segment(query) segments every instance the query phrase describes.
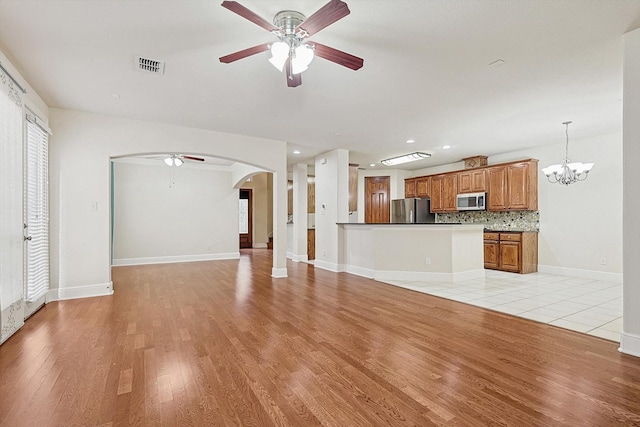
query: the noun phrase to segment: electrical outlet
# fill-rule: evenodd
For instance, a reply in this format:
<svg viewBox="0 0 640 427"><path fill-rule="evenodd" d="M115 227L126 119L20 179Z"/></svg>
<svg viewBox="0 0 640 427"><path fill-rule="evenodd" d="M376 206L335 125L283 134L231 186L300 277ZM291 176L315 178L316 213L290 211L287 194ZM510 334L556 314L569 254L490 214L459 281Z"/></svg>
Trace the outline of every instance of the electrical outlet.
<svg viewBox="0 0 640 427"><path fill-rule="evenodd" d="M604 257L602 257L600 261L601 266L602 265L606 265L607 263L607 259Z"/></svg>
<svg viewBox="0 0 640 427"><path fill-rule="evenodd" d="M425 259L426 265L430 265L431 263L431 258L427 258Z"/></svg>

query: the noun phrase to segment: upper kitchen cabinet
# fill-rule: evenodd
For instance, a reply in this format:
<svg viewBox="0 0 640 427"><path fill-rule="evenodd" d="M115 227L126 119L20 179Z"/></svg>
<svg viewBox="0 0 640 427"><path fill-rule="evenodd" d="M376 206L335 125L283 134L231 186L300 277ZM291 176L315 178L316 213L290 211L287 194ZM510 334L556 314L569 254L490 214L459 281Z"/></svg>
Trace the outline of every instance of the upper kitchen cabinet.
<svg viewBox="0 0 640 427"><path fill-rule="evenodd" d="M315 177L310 175L307 179L307 195L308 199L307 201L308 213L315 213Z"/></svg>
<svg viewBox="0 0 640 427"><path fill-rule="evenodd" d="M456 202L458 178L457 173L449 173L438 175L430 176L431 189L430 193L431 203L431 212L455 212L457 209Z"/></svg>
<svg viewBox="0 0 640 427"><path fill-rule="evenodd" d="M488 190L487 210L492 211L527 210L537 210L538 206L537 187L537 169L538 161L531 158L530 160L500 165L487 168Z"/></svg>
<svg viewBox="0 0 640 427"><path fill-rule="evenodd" d="M409 179L405 179L405 198L409 198L416 197L416 183L417 179L415 178L411 178Z"/></svg>
<svg viewBox="0 0 640 427"><path fill-rule="evenodd" d="M358 172L358 164L349 164L349 178L348 182L349 190L349 211L352 212L357 211L357 194Z"/></svg>
<svg viewBox="0 0 640 427"><path fill-rule="evenodd" d="M415 187L416 185L416 197L423 198L430 197L431 191L431 178L428 176L421 177L415 178L416 182Z"/></svg>
<svg viewBox="0 0 640 427"><path fill-rule="evenodd" d="M458 194L468 193L487 192L486 177L486 169L484 168L479 169L465 170L458 172Z"/></svg>

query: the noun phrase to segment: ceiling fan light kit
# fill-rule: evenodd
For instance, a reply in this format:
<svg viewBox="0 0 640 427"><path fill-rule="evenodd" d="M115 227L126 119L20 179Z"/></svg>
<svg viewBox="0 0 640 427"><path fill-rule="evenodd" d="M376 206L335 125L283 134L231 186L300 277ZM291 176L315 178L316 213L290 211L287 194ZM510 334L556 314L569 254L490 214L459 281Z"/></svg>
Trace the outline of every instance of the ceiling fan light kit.
<svg viewBox="0 0 640 427"><path fill-rule="evenodd" d="M308 18L300 12L289 10L280 11L275 16L272 24L237 2L233 1L222 1L222 6L274 34L280 40L273 43L266 43L245 49L219 58L222 63L230 63L267 50L271 51L271 57L268 61L279 71L286 71L287 87L296 87L302 84L300 74L307 70L314 57L317 56L348 68L356 70L363 66L363 59L327 46L312 42L305 42L307 38L349 14L350 10L345 2L338 0L331 0L320 9Z"/></svg>
<svg viewBox="0 0 640 427"><path fill-rule="evenodd" d="M180 166L184 163L182 159L177 155L176 154L172 154L169 156L164 158L164 163L168 166L172 167L173 166L179 167Z"/></svg>

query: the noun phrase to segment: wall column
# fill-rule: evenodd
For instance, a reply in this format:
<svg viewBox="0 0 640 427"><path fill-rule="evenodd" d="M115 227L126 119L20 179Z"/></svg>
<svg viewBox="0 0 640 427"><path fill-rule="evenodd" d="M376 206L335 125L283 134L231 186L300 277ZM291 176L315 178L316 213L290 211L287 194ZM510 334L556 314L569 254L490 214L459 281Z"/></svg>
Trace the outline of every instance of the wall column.
<svg viewBox="0 0 640 427"><path fill-rule="evenodd" d="M307 242L308 214L308 197L307 174L307 164L295 164L293 168L293 249L292 261L308 261Z"/></svg>
<svg viewBox="0 0 640 427"><path fill-rule="evenodd" d="M316 203L315 201L316 249L315 266L321 268L333 271L343 271L344 267L340 262L342 250L341 243L339 237L339 228L337 223L349 223L349 189L348 181L349 175L349 154L347 150L337 149L316 157L315 166Z"/></svg>
<svg viewBox="0 0 640 427"><path fill-rule="evenodd" d="M640 233L640 223L637 218L640 207L640 200L637 196L640 179L640 129L640 81L638 77L640 73L640 28L624 35L623 102L623 327L621 335L620 351L631 355L640 356L640 262L640 245L637 237Z"/></svg>

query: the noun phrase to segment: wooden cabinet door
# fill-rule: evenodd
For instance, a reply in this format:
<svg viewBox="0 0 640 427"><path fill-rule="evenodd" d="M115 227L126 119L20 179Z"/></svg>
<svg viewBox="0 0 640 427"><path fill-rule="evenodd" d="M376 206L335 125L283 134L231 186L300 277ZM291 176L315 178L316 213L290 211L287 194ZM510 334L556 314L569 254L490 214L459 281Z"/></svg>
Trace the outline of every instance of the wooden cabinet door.
<svg viewBox="0 0 640 427"><path fill-rule="evenodd" d="M443 191L443 185L444 175L431 176L430 206L431 212L443 212L444 208Z"/></svg>
<svg viewBox="0 0 640 427"><path fill-rule="evenodd" d="M405 179L405 198L416 197L416 181L415 177L410 179Z"/></svg>
<svg viewBox="0 0 640 427"><path fill-rule="evenodd" d="M308 231L307 250L308 256L308 260L314 260L315 258L315 229L309 229Z"/></svg>
<svg viewBox="0 0 640 427"><path fill-rule="evenodd" d="M365 177L365 223L390 223L390 176L379 176L377 177Z"/></svg>
<svg viewBox="0 0 640 427"><path fill-rule="evenodd" d="M530 187L529 172L530 164L525 162L506 166L506 169L508 188L507 208L514 210L525 210L529 209L530 203Z"/></svg>
<svg viewBox="0 0 640 427"><path fill-rule="evenodd" d="M308 204L307 202L308 208L308 213L315 213L315 177L309 177L307 178Z"/></svg>
<svg viewBox="0 0 640 427"><path fill-rule="evenodd" d="M489 269L498 269L500 264L499 261L499 242L496 240L484 240L484 268Z"/></svg>
<svg viewBox="0 0 640 427"><path fill-rule="evenodd" d="M474 192L473 188L473 184L472 180L473 180L471 171L463 171L458 173L458 187L459 193L469 193Z"/></svg>
<svg viewBox="0 0 640 427"><path fill-rule="evenodd" d="M288 195L287 201L288 199L287 209L288 215L292 215L293 213L293 182L292 180L288 180L287 185L287 197Z"/></svg>
<svg viewBox="0 0 640 427"><path fill-rule="evenodd" d="M521 243L519 242L505 241L501 241L499 245L499 253L500 269L506 271L519 272L521 268Z"/></svg>
<svg viewBox="0 0 640 427"><path fill-rule="evenodd" d="M487 168L488 189L487 206L488 211L502 211L507 210L507 171L505 166L498 166L496 167Z"/></svg>
<svg viewBox="0 0 640 427"><path fill-rule="evenodd" d="M430 196L430 177L426 176L428 177L422 177L416 178L416 197L421 198L431 197Z"/></svg>
<svg viewBox="0 0 640 427"><path fill-rule="evenodd" d="M453 212L457 211L457 186L458 178L457 173L443 175L442 186L442 197L443 201L442 205L443 211L448 212Z"/></svg>
<svg viewBox="0 0 640 427"><path fill-rule="evenodd" d="M357 189L358 175L357 164L349 164L349 208L348 208L350 212L357 211Z"/></svg>

